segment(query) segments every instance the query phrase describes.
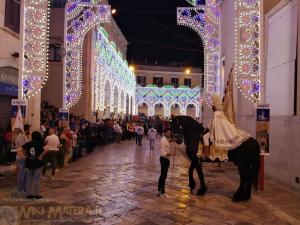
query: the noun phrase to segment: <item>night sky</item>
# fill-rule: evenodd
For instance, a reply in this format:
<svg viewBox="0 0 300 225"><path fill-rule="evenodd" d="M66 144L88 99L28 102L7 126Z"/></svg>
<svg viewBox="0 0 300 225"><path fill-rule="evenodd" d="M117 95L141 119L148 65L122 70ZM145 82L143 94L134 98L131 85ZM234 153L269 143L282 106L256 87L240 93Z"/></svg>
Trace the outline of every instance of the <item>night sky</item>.
<svg viewBox="0 0 300 225"><path fill-rule="evenodd" d="M138 64L145 64L154 65L156 60L159 65L175 65L200 67L203 68L203 46L200 37L190 28L183 26L177 26L176 19L176 7L192 6L184 0L108 0L114 10L114 8L118 11L114 17L116 21L129 43L127 58L129 63Z"/></svg>

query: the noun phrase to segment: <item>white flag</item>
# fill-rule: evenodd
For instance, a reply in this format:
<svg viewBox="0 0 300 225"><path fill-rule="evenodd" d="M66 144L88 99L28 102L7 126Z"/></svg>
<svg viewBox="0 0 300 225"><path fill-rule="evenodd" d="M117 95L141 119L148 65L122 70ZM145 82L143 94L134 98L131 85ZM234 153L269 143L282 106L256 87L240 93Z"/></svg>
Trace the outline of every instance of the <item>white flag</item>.
<svg viewBox="0 0 300 225"><path fill-rule="evenodd" d="M15 130L15 128L19 128L23 130L24 128L23 118L21 110L21 108L22 107L18 106L18 112L16 118L15 123L13 127Z"/></svg>

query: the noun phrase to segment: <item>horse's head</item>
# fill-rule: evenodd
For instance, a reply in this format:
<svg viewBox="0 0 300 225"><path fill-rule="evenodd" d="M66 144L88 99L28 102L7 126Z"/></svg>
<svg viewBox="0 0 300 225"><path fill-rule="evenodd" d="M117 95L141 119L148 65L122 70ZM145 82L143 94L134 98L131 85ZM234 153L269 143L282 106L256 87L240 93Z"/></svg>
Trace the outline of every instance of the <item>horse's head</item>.
<svg viewBox="0 0 300 225"><path fill-rule="evenodd" d="M172 117L171 123L170 125L173 138L174 139L175 139L177 144L181 144L183 141L183 134L184 136L183 128L181 124L180 117Z"/></svg>
<svg viewBox="0 0 300 225"><path fill-rule="evenodd" d="M171 126L171 130L174 137L178 136L185 137L185 139L189 139L192 137L197 137L199 138L203 133L205 129L202 124L198 123L196 120L191 117L187 116L177 116L172 118Z"/></svg>

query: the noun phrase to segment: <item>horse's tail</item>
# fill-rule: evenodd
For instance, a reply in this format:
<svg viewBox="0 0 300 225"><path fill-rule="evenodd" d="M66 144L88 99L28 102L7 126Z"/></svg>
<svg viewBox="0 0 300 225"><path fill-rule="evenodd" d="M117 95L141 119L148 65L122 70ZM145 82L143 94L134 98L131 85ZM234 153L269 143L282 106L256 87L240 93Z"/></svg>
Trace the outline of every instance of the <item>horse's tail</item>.
<svg viewBox="0 0 300 225"><path fill-rule="evenodd" d="M260 146L257 140L255 139L253 139L252 152L253 150L252 171L252 175L254 188L257 190L258 188L259 175L260 165Z"/></svg>

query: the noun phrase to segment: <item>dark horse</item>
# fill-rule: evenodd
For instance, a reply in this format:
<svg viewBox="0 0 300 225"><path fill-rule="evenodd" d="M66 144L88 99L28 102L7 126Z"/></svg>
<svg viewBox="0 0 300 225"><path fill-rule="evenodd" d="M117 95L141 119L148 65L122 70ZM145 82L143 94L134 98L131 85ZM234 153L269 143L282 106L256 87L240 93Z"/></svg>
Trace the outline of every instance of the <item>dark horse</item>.
<svg viewBox="0 0 300 225"><path fill-rule="evenodd" d="M178 138L183 135L186 147L186 151L188 158L192 161L189 170L189 186L192 191L195 187L196 183L193 177L193 172L195 168L197 171L201 186L196 195L204 195L207 189L204 178L201 162L197 155L198 151L198 147L200 139L205 132L205 128L195 120L188 116L177 116L172 118L171 127L172 132L174 136ZM251 198L251 189L253 182L256 186L258 181L259 165L259 160L260 148L258 142L254 138L250 138L244 142L237 148L230 151L230 152L235 164L239 167L238 168L240 176L240 183L239 187L233 196L232 200L236 202L248 200Z"/></svg>

